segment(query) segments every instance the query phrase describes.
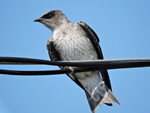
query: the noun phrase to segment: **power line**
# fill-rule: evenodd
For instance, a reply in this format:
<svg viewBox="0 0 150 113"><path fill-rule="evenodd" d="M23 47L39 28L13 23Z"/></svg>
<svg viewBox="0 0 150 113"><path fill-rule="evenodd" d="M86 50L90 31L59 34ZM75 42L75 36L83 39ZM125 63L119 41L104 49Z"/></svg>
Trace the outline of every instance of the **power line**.
<svg viewBox="0 0 150 113"><path fill-rule="evenodd" d="M53 61L37 59L29 58L11 57L0 57L0 64L3 65L38 65L47 65L64 66L71 66L75 67L74 70L74 72L80 72L96 70L111 69L129 68L144 67L149 67L150 65L150 58L131 59L121 59L103 60L96 60L78 61ZM26 71L12 70L8 70L0 69L0 73L2 74L17 75L24 75L29 76L34 75L52 75L68 73L73 72L69 69L61 70L53 70L35 71Z"/></svg>

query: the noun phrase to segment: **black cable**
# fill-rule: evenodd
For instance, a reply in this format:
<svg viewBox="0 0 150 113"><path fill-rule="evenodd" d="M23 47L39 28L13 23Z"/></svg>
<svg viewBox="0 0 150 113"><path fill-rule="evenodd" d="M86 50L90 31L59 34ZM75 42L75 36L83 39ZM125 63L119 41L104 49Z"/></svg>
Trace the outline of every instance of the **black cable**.
<svg viewBox="0 0 150 113"><path fill-rule="evenodd" d="M68 61L70 62L62 61L53 61L45 60L35 59L27 58L9 57L0 57L0 64L13 64L18 65L22 64L27 65L48 65L65 66L70 66L79 67L74 69L74 72L80 72L96 70L111 69L129 68L142 67L146 67L150 66L150 59L127 59L109 60L103 60L85 61ZM70 69L62 70L57 70L39 71L22 71L8 70L0 69L0 73L3 74L20 75L50 75L59 74L70 73L71 71Z"/></svg>
<svg viewBox="0 0 150 113"><path fill-rule="evenodd" d="M38 71L24 71L14 70L10 70L0 69L0 74L16 75L24 75L28 76L26 75L32 76L47 75L54 75L63 74L67 74L73 72L69 69L61 70L52 70ZM83 72L92 70L96 70L92 68L90 69L84 68L86 69L81 68L78 68L74 69L74 72Z"/></svg>
<svg viewBox="0 0 150 113"><path fill-rule="evenodd" d="M101 66L115 65L119 66L117 65L123 65L136 66L140 67L140 66L144 67L146 66L150 66L150 58L144 59L145 58L141 59L119 59L115 60L117 59L109 60L94 60L78 61L55 61L45 60L37 59L27 58L11 57L0 57L0 64L7 64L12 65L10 64L16 65L14 64L25 65L49 65L64 66L68 66L83 67L83 66L86 67L94 67L92 66L96 67ZM126 66L125 68L127 68Z"/></svg>

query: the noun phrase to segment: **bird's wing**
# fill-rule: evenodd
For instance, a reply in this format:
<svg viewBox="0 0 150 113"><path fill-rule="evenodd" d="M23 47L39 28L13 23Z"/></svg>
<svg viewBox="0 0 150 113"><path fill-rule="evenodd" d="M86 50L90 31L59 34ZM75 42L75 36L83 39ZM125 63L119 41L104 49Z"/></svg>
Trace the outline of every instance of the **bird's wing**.
<svg viewBox="0 0 150 113"><path fill-rule="evenodd" d="M81 27L87 34L88 39L89 38L93 45L97 53L98 57L98 59L103 59L103 56L102 51L99 45L99 39L95 32L85 23L81 21L77 23L81 26ZM104 81L105 81L106 86L111 90L112 90L110 81L109 77L108 72L107 70L102 70L101 73L102 76Z"/></svg>
<svg viewBox="0 0 150 113"><path fill-rule="evenodd" d="M50 38L47 43L47 47L50 59L53 61L61 61L61 58L59 52L56 50L55 45L51 39L53 38ZM69 77L78 85L84 90L84 88L80 82L78 81L79 80L74 77L75 76L70 76L70 74L67 74L68 76ZM61 69L64 67L60 67Z"/></svg>
<svg viewBox="0 0 150 113"><path fill-rule="evenodd" d="M50 59L53 61L61 61L61 59L59 53L56 51L55 46L52 40L50 39L52 38L50 38L47 43L47 47Z"/></svg>

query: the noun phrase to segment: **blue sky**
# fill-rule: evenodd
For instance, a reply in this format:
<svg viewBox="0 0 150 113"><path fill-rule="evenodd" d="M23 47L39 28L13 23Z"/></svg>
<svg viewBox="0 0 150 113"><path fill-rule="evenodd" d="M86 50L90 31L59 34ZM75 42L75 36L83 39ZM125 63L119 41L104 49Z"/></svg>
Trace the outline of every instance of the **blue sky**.
<svg viewBox="0 0 150 113"><path fill-rule="evenodd" d="M39 17L45 12L56 9L62 10L66 15L70 21L74 22L83 21L91 26L100 38L100 43L105 59L135 58L150 58L150 7L150 1L148 0L98 0L93 1L77 0L73 1L67 0L58 1L60 0L27 0L23 1L19 0L14 0L10 1L6 0L1 0L0 9L0 56L36 58L49 60L49 58L46 47L47 40L52 35L51 31L44 26L38 23L34 23L33 20ZM84 91L83 91L65 75L29 77L22 76L0 75L0 113L91 113ZM103 104L97 111L97 113L134 113L132 112L141 113L141 112L148 113L150 112L149 102L150 100L150 82L149 84L150 76L150 68L137 68L127 69L109 70L110 77L114 95L115 95L122 105L114 104L112 108ZM39 70L58 69L57 67L41 66L4 66L0 65L0 68L5 69L32 70Z"/></svg>

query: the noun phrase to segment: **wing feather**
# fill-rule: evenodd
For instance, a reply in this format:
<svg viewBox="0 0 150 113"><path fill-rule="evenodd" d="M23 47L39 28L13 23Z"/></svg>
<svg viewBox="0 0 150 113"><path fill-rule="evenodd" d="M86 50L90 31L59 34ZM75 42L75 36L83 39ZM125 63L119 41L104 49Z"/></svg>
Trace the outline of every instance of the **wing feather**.
<svg viewBox="0 0 150 113"><path fill-rule="evenodd" d="M94 47L95 48L98 55L98 59L104 59L101 48L100 49L99 43L99 39L95 32L85 23L81 21L77 23L81 26L81 27L87 34L88 37L92 43ZM109 77L108 72L107 70L102 70L101 72L103 79L104 80L107 87L111 90L112 90L110 81Z"/></svg>

